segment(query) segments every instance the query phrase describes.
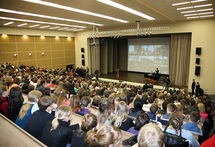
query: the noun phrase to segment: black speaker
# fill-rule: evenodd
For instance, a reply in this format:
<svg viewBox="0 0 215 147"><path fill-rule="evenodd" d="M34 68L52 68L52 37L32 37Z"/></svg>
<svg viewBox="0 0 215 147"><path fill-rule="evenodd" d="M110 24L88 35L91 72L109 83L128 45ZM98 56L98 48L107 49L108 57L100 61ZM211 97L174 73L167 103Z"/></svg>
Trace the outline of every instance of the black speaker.
<svg viewBox="0 0 215 147"><path fill-rule="evenodd" d="M83 59L84 57L83 53L82 55L81 55Z"/></svg>
<svg viewBox="0 0 215 147"><path fill-rule="evenodd" d="M198 64L199 66L200 62L200 58L196 58L196 64Z"/></svg>
<svg viewBox="0 0 215 147"><path fill-rule="evenodd" d="M84 53L84 48L81 48L81 52Z"/></svg>
<svg viewBox="0 0 215 147"><path fill-rule="evenodd" d="M198 76L200 75L200 66L196 66L195 69L195 75Z"/></svg>
<svg viewBox="0 0 215 147"><path fill-rule="evenodd" d="M201 55L201 47L197 47L196 49L196 53L197 55Z"/></svg>
<svg viewBox="0 0 215 147"><path fill-rule="evenodd" d="M82 60L82 65L85 66L85 60Z"/></svg>

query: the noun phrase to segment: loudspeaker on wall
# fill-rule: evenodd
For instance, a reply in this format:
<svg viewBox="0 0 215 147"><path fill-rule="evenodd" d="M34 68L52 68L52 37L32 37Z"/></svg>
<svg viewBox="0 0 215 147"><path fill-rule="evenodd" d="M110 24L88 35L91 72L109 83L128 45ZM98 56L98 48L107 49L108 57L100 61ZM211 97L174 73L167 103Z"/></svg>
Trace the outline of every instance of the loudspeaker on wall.
<svg viewBox="0 0 215 147"><path fill-rule="evenodd" d="M81 52L84 53L84 48L81 48Z"/></svg>
<svg viewBox="0 0 215 147"><path fill-rule="evenodd" d="M195 75L198 76L200 75L200 66L196 66L195 71Z"/></svg>
<svg viewBox="0 0 215 147"><path fill-rule="evenodd" d="M200 62L200 58L196 58L196 64L198 64L199 66Z"/></svg>
<svg viewBox="0 0 215 147"><path fill-rule="evenodd" d="M84 57L83 53L82 55L81 55L83 59Z"/></svg>
<svg viewBox="0 0 215 147"><path fill-rule="evenodd" d="M197 47L196 49L196 53L197 55L201 55L201 47Z"/></svg>
<svg viewBox="0 0 215 147"><path fill-rule="evenodd" d="M85 60L82 60L82 66L85 66Z"/></svg>

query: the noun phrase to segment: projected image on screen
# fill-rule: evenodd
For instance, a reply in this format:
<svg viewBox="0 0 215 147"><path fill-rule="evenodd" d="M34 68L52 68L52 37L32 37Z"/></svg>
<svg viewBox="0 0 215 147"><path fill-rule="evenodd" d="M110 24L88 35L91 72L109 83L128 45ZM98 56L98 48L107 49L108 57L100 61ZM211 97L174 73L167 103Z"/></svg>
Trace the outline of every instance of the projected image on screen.
<svg viewBox="0 0 215 147"><path fill-rule="evenodd" d="M128 71L145 72L147 73L154 72L156 68L158 68L160 73L163 74L169 74L169 38L148 38L146 39L142 38L140 39L129 39L128 42Z"/></svg>

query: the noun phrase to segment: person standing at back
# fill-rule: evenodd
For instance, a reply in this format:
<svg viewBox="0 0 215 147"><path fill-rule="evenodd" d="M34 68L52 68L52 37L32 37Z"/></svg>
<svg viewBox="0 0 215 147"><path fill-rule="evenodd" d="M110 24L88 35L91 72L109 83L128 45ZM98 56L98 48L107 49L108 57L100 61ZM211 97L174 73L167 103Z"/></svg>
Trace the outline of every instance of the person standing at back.
<svg viewBox="0 0 215 147"><path fill-rule="evenodd" d="M193 79L192 86L191 85L192 91L192 96L196 93L194 93L196 82L195 84L195 79Z"/></svg>

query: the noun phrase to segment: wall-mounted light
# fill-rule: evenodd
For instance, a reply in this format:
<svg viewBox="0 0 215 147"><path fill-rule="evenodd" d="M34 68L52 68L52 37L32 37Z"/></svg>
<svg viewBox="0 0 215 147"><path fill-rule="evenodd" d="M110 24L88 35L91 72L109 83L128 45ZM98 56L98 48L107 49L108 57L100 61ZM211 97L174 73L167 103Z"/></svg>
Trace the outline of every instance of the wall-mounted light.
<svg viewBox="0 0 215 147"><path fill-rule="evenodd" d="M17 57L19 55L15 54L14 53L14 57Z"/></svg>
<svg viewBox="0 0 215 147"><path fill-rule="evenodd" d="M69 41L71 38L72 37L68 37Z"/></svg>
<svg viewBox="0 0 215 147"><path fill-rule="evenodd" d="M25 38L29 37L27 35L23 35L24 39Z"/></svg>
<svg viewBox="0 0 215 147"><path fill-rule="evenodd" d="M42 56L46 55L44 54L46 53L42 52Z"/></svg>
<svg viewBox="0 0 215 147"><path fill-rule="evenodd" d="M32 56L32 53L29 53L29 56Z"/></svg>
<svg viewBox="0 0 215 147"><path fill-rule="evenodd" d="M57 37L56 35L56 39L59 39L58 35Z"/></svg>
<svg viewBox="0 0 215 147"><path fill-rule="evenodd" d="M7 34L2 34L3 37L7 37Z"/></svg>
<svg viewBox="0 0 215 147"><path fill-rule="evenodd" d="M46 37L42 36L41 36L42 39Z"/></svg>

